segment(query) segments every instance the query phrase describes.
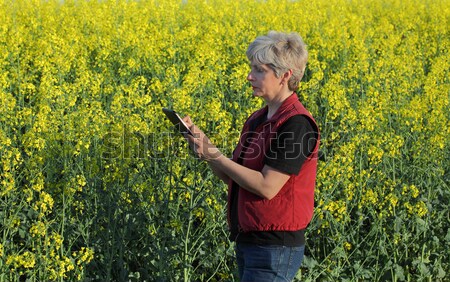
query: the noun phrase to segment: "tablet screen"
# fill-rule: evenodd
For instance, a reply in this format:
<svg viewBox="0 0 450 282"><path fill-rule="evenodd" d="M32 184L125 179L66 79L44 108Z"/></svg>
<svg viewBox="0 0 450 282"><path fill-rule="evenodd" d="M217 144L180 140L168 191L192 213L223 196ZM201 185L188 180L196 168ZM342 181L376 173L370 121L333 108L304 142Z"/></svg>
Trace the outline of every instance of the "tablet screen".
<svg viewBox="0 0 450 282"><path fill-rule="evenodd" d="M163 108L163 112L165 113L167 117L176 127L178 131L182 134L188 134L193 135L192 133L186 124L178 114L173 110L167 109L168 108Z"/></svg>

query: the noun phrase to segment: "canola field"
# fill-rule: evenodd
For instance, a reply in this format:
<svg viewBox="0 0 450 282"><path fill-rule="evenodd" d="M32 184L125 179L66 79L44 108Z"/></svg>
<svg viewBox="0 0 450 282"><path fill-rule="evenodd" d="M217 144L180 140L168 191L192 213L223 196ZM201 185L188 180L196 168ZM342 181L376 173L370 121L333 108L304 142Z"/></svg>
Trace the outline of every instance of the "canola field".
<svg viewBox="0 0 450 282"><path fill-rule="evenodd" d="M322 134L315 201L315 215L308 229L305 260L295 280L304 281L448 281L450 277L450 181L449 32L450 0L311 0L307 1L197 0L86 1L82 0L0 0L0 281L237 281L233 245L228 241L225 209L227 188L208 169L206 164L196 160L160 110L167 106L190 116L226 154L231 155L244 121L249 114L263 105L261 100L253 98L246 77L250 69L244 51L254 38L271 30L294 31L302 35L309 48L309 62L298 95L317 120Z"/></svg>

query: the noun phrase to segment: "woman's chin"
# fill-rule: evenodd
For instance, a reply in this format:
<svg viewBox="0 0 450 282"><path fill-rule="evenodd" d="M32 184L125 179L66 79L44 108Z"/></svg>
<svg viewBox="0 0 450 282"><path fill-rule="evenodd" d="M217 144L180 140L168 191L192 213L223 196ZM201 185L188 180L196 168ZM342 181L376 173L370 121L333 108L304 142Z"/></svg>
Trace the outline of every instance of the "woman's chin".
<svg viewBox="0 0 450 282"><path fill-rule="evenodd" d="M252 94L254 98L255 97L261 97L262 92L261 94L261 92L257 90L253 90Z"/></svg>

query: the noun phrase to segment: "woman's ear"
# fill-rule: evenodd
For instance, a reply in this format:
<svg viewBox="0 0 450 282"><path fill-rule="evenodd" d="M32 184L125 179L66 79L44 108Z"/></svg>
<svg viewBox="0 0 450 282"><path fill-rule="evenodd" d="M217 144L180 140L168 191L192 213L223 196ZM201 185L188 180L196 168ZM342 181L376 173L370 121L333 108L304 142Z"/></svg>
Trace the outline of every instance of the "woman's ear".
<svg viewBox="0 0 450 282"><path fill-rule="evenodd" d="M283 72L282 79L282 84L287 84L289 80L293 73L293 71L294 70L290 69L289 70L284 73Z"/></svg>

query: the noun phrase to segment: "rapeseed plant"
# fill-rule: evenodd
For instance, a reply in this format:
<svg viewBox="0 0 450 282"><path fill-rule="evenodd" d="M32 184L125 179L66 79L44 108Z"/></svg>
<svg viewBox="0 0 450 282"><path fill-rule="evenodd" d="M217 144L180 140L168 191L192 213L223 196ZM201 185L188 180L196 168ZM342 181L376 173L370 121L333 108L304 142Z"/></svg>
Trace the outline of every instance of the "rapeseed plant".
<svg viewBox="0 0 450 282"><path fill-rule="evenodd" d="M189 149L161 112L161 107L170 107L191 117L228 156L239 139L239 132L248 115L263 105L261 100L253 100L246 78L249 70L244 50L255 37L270 30L296 31L305 38L310 56L304 80L300 84L299 97L316 118L322 133L321 158L318 169L315 216L307 232L307 251L304 264L297 277L303 281L428 281L443 281L450 271L448 247L450 240L448 217L450 190L448 185L450 144L449 108L448 0L387 0L241 1L149 1L18 1L0 0L0 197L2 204L0 211L0 281L74 281L78 280L125 281L183 280L188 281L231 281L236 278L232 246L227 238L225 207L226 189L210 172L189 153Z"/></svg>

